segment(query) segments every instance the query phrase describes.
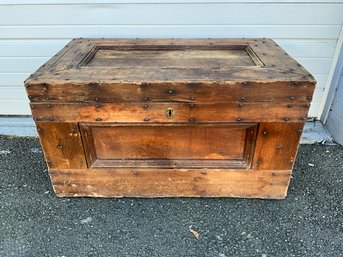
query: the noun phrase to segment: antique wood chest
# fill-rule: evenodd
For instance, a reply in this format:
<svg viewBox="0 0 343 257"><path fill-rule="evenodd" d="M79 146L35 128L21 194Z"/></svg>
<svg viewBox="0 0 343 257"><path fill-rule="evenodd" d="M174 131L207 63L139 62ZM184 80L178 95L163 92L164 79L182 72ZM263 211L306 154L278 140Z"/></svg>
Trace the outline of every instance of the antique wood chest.
<svg viewBox="0 0 343 257"><path fill-rule="evenodd" d="M236 197L281 199L286 196L303 126L307 116L316 82L312 76L273 41L269 39L74 39L25 81L25 85L55 192L60 196L125 197Z"/></svg>

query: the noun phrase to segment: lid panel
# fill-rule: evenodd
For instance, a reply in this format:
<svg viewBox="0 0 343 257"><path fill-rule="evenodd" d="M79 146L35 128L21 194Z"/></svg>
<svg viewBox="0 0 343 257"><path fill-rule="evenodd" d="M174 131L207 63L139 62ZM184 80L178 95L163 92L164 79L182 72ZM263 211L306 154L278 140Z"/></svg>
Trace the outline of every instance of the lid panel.
<svg viewBox="0 0 343 257"><path fill-rule="evenodd" d="M256 66L256 64L245 49L224 49L220 50L212 49L162 49L157 49L153 50L145 49L135 49L129 50L125 48L105 49L98 48L94 55L85 66L90 67L111 67L115 69L129 69L146 68L151 67L156 68L160 67L167 68L219 68L224 67L226 68L236 66Z"/></svg>
<svg viewBox="0 0 343 257"><path fill-rule="evenodd" d="M54 84L75 83L90 83L94 82L103 83L132 83L149 82L164 83L165 81L182 82L202 81L209 84L219 81L230 82L254 81L264 82L301 81L315 83L314 78L296 61L292 58L273 41L269 39L75 39L26 80L26 84L43 82Z"/></svg>

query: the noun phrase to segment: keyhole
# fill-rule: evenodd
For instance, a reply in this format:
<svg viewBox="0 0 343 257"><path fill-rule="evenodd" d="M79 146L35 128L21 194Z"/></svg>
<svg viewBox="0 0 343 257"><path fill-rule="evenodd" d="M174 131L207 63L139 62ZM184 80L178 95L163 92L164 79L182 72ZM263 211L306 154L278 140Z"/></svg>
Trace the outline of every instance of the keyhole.
<svg viewBox="0 0 343 257"><path fill-rule="evenodd" d="M170 118L170 119L174 117L174 112L173 108L167 108L166 113L168 118Z"/></svg>

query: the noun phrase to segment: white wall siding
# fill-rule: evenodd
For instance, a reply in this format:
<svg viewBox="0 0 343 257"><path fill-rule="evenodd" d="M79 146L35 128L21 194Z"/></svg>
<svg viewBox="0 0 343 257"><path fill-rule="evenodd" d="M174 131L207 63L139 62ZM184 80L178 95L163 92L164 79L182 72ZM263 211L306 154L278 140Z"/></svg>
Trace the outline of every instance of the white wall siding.
<svg viewBox="0 0 343 257"><path fill-rule="evenodd" d="M343 145L343 72L342 72L339 83L331 109L329 113L328 119L326 124L329 130L332 134L336 142L340 143L339 144Z"/></svg>
<svg viewBox="0 0 343 257"><path fill-rule="evenodd" d="M318 117L319 105L324 89L343 18L343 1L310 1L304 0L300 1L292 0L285 1L251 0L232 1L228 0L218 0L213 3L203 0L168 1L164 0L131 0L127 1L109 0L73 0L69 1L45 0L0 0L0 114L30 114L28 103L23 86L23 80L31 73L53 55L71 39L75 37L227 37L271 37L291 55L313 73L318 82L310 113L311 117Z"/></svg>

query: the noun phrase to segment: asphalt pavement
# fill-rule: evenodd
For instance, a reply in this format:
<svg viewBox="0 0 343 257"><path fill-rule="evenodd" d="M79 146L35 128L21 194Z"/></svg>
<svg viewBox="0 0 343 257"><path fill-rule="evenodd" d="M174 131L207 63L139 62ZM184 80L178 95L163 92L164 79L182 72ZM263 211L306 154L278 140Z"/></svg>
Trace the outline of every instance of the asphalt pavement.
<svg viewBox="0 0 343 257"><path fill-rule="evenodd" d="M0 257L43 256L65 257L86 256L165 256L214 256L218 257L241 256L277 257L290 256L328 256L336 257L343 256L343 148L339 146L309 145L302 145L296 162L288 197L284 200L224 199L163 198L159 199L135 199L129 198L115 199L69 198L57 198L53 192L38 139L33 137L16 137L0 136ZM193 234L189 231L192 226ZM199 232L199 239L195 238Z"/></svg>

